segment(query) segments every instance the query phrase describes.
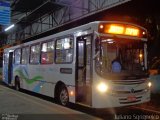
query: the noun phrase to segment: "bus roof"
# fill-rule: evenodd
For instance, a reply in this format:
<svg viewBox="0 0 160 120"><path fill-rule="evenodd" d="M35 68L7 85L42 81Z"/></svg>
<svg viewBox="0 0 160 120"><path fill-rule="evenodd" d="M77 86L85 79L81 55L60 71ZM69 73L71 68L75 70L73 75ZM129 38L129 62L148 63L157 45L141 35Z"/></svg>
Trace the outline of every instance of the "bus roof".
<svg viewBox="0 0 160 120"><path fill-rule="evenodd" d="M53 34L46 37L43 37L29 42L23 43L15 46L9 47L11 48L7 48L3 51L13 50L19 47L26 46L32 44L37 43L37 41L42 42L46 40L52 39L54 37L66 36L72 34L76 32L74 31L78 31L80 30L82 31L90 29L91 30L95 30L95 27L98 31L98 25L102 23L111 23L116 24L114 23L121 24L125 24L134 26L142 29L146 31L147 31L144 27L131 23L127 22L117 21L93 21L95 22L91 22L87 24L86 24L70 29L63 31L62 31L58 33Z"/></svg>

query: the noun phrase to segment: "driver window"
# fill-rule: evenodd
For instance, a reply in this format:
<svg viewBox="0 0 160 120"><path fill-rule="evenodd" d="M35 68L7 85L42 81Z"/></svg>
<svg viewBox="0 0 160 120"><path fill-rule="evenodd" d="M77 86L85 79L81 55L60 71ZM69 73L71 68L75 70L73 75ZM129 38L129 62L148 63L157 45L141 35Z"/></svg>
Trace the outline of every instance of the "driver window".
<svg viewBox="0 0 160 120"><path fill-rule="evenodd" d="M105 43L107 44L103 44L102 47L103 51L103 55L102 60L104 64L104 69L105 69L109 72L113 71L112 70L112 63L116 60L117 56L117 48L115 43Z"/></svg>

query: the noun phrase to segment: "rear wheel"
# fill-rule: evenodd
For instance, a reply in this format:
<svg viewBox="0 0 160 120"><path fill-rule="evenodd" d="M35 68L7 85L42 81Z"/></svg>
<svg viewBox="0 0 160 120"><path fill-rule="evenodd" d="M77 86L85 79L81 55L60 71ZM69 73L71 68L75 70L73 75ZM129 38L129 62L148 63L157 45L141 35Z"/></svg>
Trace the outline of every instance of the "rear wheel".
<svg viewBox="0 0 160 120"><path fill-rule="evenodd" d="M20 80L18 76L16 76L15 79L15 88L18 92L20 89Z"/></svg>
<svg viewBox="0 0 160 120"><path fill-rule="evenodd" d="M63 84L59 89L58 92L57 97L58 103L64 106L67 106L69 102L69 95L67 89Z"/></svg>

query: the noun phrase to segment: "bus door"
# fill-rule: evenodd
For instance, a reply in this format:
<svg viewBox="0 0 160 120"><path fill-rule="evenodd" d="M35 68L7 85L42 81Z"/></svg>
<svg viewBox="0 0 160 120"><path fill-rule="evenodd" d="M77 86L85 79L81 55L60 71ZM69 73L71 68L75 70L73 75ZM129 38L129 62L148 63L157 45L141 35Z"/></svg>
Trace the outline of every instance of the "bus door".
<svg viewBox="0 0 160 120"><path fill-rule="evenodd" d="M12 71L13 57L13 52L10 52L9 54L8 67L8 84L11 84L12 76Z"/></svg>
<svg viewBox="0 0 160 120"><path fill-rule="evenodd" d="M90 35L86 35L88 36L83 36L77 37L77 55L76 59L77 63L76 74L76 102L82 104L88 105L91 106L91 40L92 36Z"/></svg>

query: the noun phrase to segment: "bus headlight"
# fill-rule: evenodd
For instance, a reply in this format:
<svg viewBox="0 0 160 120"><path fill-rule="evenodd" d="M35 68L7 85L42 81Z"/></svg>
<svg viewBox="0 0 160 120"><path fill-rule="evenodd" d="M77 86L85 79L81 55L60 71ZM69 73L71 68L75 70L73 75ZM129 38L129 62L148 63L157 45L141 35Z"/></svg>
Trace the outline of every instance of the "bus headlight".
<svg viewBox="0 0 160 120"><path fill-rule="evenodd" d="M152 84L151 82L148 82L148 86L149 88L153 85Z"/></svg>
<svg viewBox="0 0 160 120"><path fill-rule="evenodd" d="M107 92L108 88L108 85L106 83L100 82L102 83L99 83L97 87L98 91L100 91L102 93Z"/></svg>

